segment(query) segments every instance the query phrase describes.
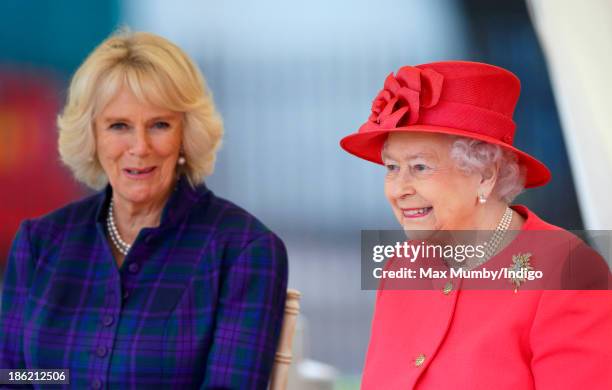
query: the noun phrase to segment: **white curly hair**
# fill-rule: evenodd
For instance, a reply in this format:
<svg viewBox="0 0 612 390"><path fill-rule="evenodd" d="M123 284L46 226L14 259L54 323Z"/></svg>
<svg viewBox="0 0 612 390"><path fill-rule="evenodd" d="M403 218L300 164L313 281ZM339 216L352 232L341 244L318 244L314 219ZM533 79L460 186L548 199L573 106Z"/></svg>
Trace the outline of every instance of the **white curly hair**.
<svg viewBox="0 0 612 390"><path fill-rule="evenodd" d="M454 136L450 136L454 138L450 153L451 157L455 162L458 168L469 174L476 173L484 174L491 169L497 166L497 177L495 185L493 189L492 195L507 203L511 203L524 189L525 177L525 171L519 163L516 154L499 146L482 141L464 137Z"/></svg>

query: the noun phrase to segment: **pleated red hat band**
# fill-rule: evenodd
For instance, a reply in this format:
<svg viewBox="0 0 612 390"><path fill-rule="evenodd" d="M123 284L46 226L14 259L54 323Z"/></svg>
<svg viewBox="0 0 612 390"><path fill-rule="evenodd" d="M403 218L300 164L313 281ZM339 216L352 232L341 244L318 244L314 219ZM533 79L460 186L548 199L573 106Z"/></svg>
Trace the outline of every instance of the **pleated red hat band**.
<svg viewBox="0 0 612 390"><path fill-rule="evenodd" d="M543 185L550 180L550 172L546 166L535 158L513 146L514 135L516 126L512 118L520 92L520 81L515 75L505 69L483 63L456 61L450 61L403 67L394 75L390 74L385 81L384 86L373 101L370 116L357 132L342 139L340 145L348 152L366 160L381 164L381 148L390 132L403 131L433 132L451 134L472 138L499 145L516 153L520 163L526 170L526 187L534 187Z"/></svg>

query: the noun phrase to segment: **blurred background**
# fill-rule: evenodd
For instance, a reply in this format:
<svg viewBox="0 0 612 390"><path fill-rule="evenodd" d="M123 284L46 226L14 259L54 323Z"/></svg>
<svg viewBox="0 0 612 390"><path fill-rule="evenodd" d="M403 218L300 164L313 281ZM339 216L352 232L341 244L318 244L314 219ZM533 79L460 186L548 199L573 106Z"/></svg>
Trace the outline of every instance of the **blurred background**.
<svg viewBox="0 0 612 390"><path fill-rule="evenodd" d="M581 16L573 12L569 1L552 1L420 0L313 0L306 2L271 0L248 1L144 0L120 1L6 1L0 2L0 121L0 270L4 265L11 241L22 219L41 215L87 193L60 164L57 155L55 117L63 105L70 76L90 51L119 26L158 33L179 45L199 63L225 122L226 134L214 175L206 181L212 190L251 211L285 240L290 254L290 285L302 291L303 355L334 367L337 374L336 388L357 388L367 345L375 292L360 290L359 247L360 229L395 229L395 221L382 193L384 169L345 154L337 143L367 119L371 103L387 75L403 65L453 59L484 61L512 70L522 80L522 95L516 110L517 133L515 144L546 163L554 174L549 186L528 191L517 199L550 222L568 229L604 228L611 219L608 203L610 180L604 179L611 165L600 145L608 144L606 113L596 116L590 111L598 100L580 98L588 85L610 91L610 77L588 66L589 55L604 55L595 43L585 50L579 37L586 36L609 43L610 24L590 16L612 13L612 6L606 0L592 0L592 10ZM603 77L586 84L579 75ZM584 17L571 25L564 18ZM597 30L596 39L588 28Z"/></svg>

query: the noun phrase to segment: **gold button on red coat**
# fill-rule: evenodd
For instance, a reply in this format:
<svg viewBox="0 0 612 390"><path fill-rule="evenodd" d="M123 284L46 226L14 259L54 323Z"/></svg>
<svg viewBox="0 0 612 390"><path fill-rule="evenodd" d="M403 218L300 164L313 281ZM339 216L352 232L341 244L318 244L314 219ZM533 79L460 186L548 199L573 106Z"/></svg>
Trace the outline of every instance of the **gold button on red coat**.
<svg viewBox="0 0 612 390"><path fill-rule="evenodd" d="M424 354L421 354L417 356L414 362L415 367L421 367L425 361L426 357Z"/></svg>
<svg viewBox="0 0 612 390"><path fill-rule="evenodd" d="M449 282L446 283L442 291L445 295L449 295L453 288L453 283L449 281Z"/></svg>

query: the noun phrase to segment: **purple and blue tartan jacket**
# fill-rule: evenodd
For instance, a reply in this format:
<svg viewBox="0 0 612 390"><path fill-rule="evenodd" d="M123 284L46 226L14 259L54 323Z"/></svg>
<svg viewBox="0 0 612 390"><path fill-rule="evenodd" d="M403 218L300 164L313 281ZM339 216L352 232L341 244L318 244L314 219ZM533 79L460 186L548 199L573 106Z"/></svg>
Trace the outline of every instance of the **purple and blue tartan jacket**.
<svg viewBox="0 0 612 390"><path fill-rule="evenodd" d="M281 240L253 216L228 201L217 197L203 185L193 188L181 177L163 212L159 227L142 229L120 268L112 256L104 227L111 188L40 218L23 222L13 243L4 280L0 324L0 368L65 368L70 370L70 386L76 388L130 388L266 389L282 323L288 271L286 250Z"/></svg>

